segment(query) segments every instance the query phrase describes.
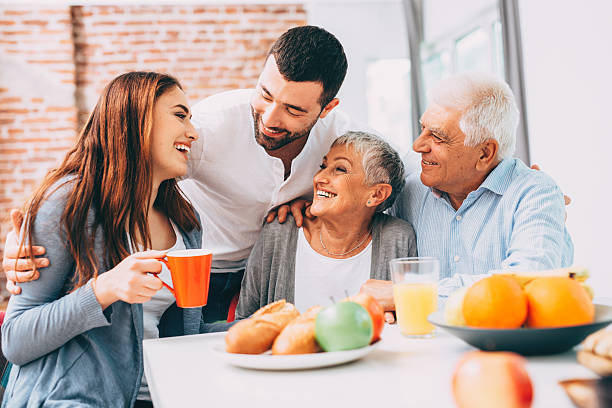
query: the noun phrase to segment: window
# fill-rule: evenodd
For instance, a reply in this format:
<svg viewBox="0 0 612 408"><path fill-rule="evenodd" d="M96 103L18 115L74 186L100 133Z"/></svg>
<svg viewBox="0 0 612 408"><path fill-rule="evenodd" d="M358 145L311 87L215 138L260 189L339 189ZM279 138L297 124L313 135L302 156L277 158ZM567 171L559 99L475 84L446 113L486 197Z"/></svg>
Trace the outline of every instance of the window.
<svg viewBox="0 0 612 408"><path fill-rule="evenodd" d="M403 155L411 148L412 132L412 120L410 112L411 107L410 98L410 61L406 58L399 58L395 59L380 59L368 64L366 70L366 92L368 119L368 124L382 133L389 142Z"/></svg>
<svg viewBox="0 0 612 408"><path fill-rule="evenodd" d="M504 78L504 69L501 27L497 2L486 0L470 0L454 6L440 0L425 0L423 5L424 39L421 44L421 64L424 90L428 89L439 80L451 74L468 71L488 72L500 77ZM460 7L453 11L452 7Z"/></svg>

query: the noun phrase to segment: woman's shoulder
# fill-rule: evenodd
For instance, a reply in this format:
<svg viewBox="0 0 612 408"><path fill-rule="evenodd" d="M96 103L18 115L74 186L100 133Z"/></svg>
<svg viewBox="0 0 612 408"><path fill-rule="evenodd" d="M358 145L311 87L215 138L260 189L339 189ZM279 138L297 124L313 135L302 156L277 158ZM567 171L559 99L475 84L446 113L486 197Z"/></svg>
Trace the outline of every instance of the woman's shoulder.
<svg viewBox="0 0 612 408"><path fill-rule="evenodd" d="M413 230L411 224L406 221L402 219L388 214L382 213L375 213L373 221L373 225L378 225L384 229L396 229L400 230L404 229L409 231Z"/></svg>
<svg viewBox="0 0 612 408"><path fill-rule="evenodd" d="M26 218L20 233L20 238L25 238L24 234L26 233L28 225L31 225L35 244L47 247L47 254L55 248L59 248L66 243L66 239L65 230L61 222L63 216L68 206L68 201L77 180L76 176L67 176L61 178L49 186L44 192L37 209L33 214L29 212L31 208L26 208Z"/></svg>
<svg viewBox="0 0 612 408"><path fill-rule="evenodd" d="M276 218L270 223L265 222L261 234L267 237L285 237L292 234L293 232L297 231L298 227L296 225L295 220L291 214L288 214L286 220L282 223L279 222L278 218Z"/></svg>
<svg viewBox="0 0 612 408"><path fill-rule="evenodd" d="M64 211L70 194L73 190L78 178L73 175L69 176L65 176L61 178L48 187L45 192L38 211L38 214L54 214L59 213L60 215Z"/></svg>
<svg viewBox="0 0 612 408"><path fill-rule="evenodd" d="M379 228L381 235L388 236L393 236L397 238L404 236L405 237L414 237L415 235L413 228L409 222L396 217L382 213L376 213L373 220L373 228Z"/></svg>

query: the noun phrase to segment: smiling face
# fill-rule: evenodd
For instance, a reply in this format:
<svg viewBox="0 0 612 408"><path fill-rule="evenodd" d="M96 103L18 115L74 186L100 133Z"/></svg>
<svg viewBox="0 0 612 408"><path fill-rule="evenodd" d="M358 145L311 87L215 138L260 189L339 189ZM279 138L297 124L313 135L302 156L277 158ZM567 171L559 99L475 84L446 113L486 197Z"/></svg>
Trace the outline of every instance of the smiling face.
<svg viewBox="0 0 612 408"><path fill-rule="evenodd" d="M173 87L157 98L153 110L153 118L151 140L151 151L153 167L153 181L160 184L163 180L184 176L187 172L188 155L193 141L197 140L198 135L190 121L191 113L184 92L177 87Z"/></svg>
<svg viewBox="0 0 612 408"><path fill-rule="evenodd" d="M362 157L351 147L345 145L333 146L323 160L320 169L313 178L314 194L313 202L310 208L311 213L318 217L324 216L343 215L351 214L355 215L373 209L372 205L368 206L367 201L372 198L373 188L365 185L365 174L362 162Z"/></svg>
<svg viewBox="0 0 612 408"><path fill-rule="evenodd" d="M252 113L254 121L256 142L267 150L276 150L296 140L307 136L319 117L324 118L337 104L336 98L323 109L318 103L324 87L318 82L299 82L287 81L278 70L274 57L269 55L260 77L254 94L251 100Z"/></svg>
<svg viewBox="0 0 612 408"><path fill-rule="evenodd" d="M414 142L413 149L422 155L421 168L422 166L421 180L424 185L435 188L452 196L464 196L478 187L483 182L483 174L476 168L480 157L480 146L469 147L464 145L465 135L459 127L461 112L455 109L450 108L435 104L431 104L421 118L422 132Z"/></svg>

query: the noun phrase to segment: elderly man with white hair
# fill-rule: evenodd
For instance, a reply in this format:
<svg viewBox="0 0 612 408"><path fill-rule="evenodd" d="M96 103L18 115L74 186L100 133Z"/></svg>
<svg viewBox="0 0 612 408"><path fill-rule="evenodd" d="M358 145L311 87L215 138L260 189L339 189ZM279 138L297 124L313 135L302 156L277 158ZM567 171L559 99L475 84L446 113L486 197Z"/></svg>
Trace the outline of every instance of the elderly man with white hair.
<svg viewBox="0 0 612 408"><path fill-rule="evenodd" d="M391 210L393 214L410 222L415 230L419 256L434 256L441 260L441 279L458 274L483 274L495 269L535 270L569 266L573 261L573 245L565 226L564 196L554 181L543 172L530 169L520 160L512 157L515 147L515 136L519 115L512 92L506 83L487 74L459 74L440 82L430 93L430 104L421 118L421 133L412 146L421 156L421 172L408 177L406 186Z"/></svg>

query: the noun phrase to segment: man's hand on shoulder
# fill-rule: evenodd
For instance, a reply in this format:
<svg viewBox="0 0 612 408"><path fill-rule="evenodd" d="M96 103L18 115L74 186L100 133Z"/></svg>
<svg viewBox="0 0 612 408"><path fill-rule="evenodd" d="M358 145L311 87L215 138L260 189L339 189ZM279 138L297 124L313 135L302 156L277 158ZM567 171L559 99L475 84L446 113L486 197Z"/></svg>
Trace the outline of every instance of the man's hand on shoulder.
<svg viewBox="0 0 612 408"><path fill-rule="evenodd" d="M287 219L287 215L291 212L298 227L301 227L303 223L303 217L305 216L310 219L316 218L310 213L310 206L313 202L299 198L280 206L270 211L266 219L266 223L271 223L277 216L280 223L284 223Z"/></svg>
<svg viewBox="0 0 612 408"><path fill-rule="evenodd" d="M5 243L3 261L2 265L7 279L6 289L12 294L19 295L22 289L17 286L17 282L23 282L35 280L39 278L39 274L38 269L49 265L49 260L46 258L36 258L34 263L29 259L30 253L27 247L22 248L20 253L19 248L18 236L23 220L23 214L18 210L12 209L10 215L13 228L7 236ZM45 247L35 246L32 249L33 255L37 256L45 254Z"/></svg>

